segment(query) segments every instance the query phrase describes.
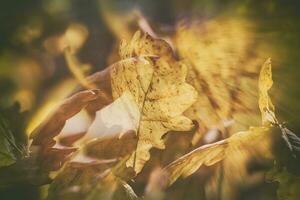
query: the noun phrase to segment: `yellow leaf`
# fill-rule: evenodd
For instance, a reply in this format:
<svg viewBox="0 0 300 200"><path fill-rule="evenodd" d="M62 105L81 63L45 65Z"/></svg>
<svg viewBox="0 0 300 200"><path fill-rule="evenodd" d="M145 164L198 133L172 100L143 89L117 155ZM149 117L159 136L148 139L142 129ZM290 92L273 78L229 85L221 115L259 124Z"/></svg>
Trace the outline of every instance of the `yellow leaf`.
<svg viewBox="0 0 300 200"><path fill-rule="evenodd" d="M262 124L265 125L274 125L280 128L281 132L282 132L282 136L288 147L290 149L294 156L296 156L295 153L296 153L300 143L300 138L294 133L287 128L286 128L284 124L280 123L277 119L275 113L275 106L274 106L268 93L273 84L272 75L272 71L271 60L272 59L268 58L263 65L260 72L258 84L259 86L259 107L261 112L262 118Z"/></svg>
<svg viewBox="0 0 300 200"><path fill-rule="evenodd" d="M232 159L231 163L235 163L239 162L241 156L245 156L252 155L257 151L257 144L263 142L266 149L270 148L270 144L268 139L270 131L269 127L252 127L247 131L240 132L233 135L227 139L214 143L202 146L198 148L183 156L167 166L164 170L168 173L169 177L169 185L176 181L180 176L185 177L189 176L199 169L202 166L210 166L215 164L226 158L227 159ZM246 149L246 155L241 154L236 157L237 153ZM265 155L268 157L271 155ZM256 148L253 147L256 146Z"/></svg>
<svg viewBox="0 0 300 200"><path fill-rule="evenodd" d="M277 122L275 115L275 108L269 96L268 92L272 86L273 85L271 64L271 60L270 58L265 61L265 62L262 67L260 72L258 85L259 87L259 107L261 112L262 118L262 123L265 124L271 123L276 124Z"/></svg>
<svg viewBox="0 0 300 200"><path fill-rule="evenodd" d="M252 26L248 21L226 18L217 18L217 19L201 22L193 20L187 24L181 22L178 24L175 37L175 45L180 55L189 67L189 72L187 78L187 82L191 84L197 89L199 96L197 102L185 112L186 116L198 122L200 127L193 141L195 145L205 133L212 129L217 128L224 132L224 126L229 135L242 130L247 130L250 125L258 125L257 104L256 81L256 77L259 71L259 64L261 60L257 54L259 46L254 41ZM223 123L229 120L235 121L229 128Z"/></svg>
<svg viewBox="0 0 300 200"><path fill-rule="evenodd" d="M127 162L127 167L133 167L136 172L140 172L146 162L150 157L149 151L153 146L162 150L165 146L162 137L165 133L172 130L185 131L190 130L193 126L192 121L181 114L195 102L197 94L194 88L185 82L187 70L185 65L175 59L171 48L165 41L158 39L154 39L147 34L142 35L138 31L129 44L123 41L120 48L120 54L122 61L114 65L111 75L112 81L112 88L113 98L116 99L126 93L130 94L132 101L139 109L139 123L136 131L138 138L136 150Z"/></svg>
<svg viewBox="0 0 300 200"><path fill-rule="evenodd" d="M222 160L225 160L224 165L226 169L224 171L228 174L231 169L232 173L244 173L239 171L239 169L233 170L236 163L240 162L244 162L252 155L256 152L263 154L268 158L272 157L270 154L271 145L270 141L271 137L270 132L271 126L267 123L264 122L274 122L283 131L283 127L278 123L274 113L274 107L268 95L268 91L273 85L270 59L268 59L263 66L260 73L258 87L259 85L259 106L263 117L263 126L259 127L250 127L249 131L244 131L233 134L231 137L212 144L202 146L181 157L169 165L165 169L168 174L169 172L169 184L172 184L180 176L186 177L192 174L203 165L210 166L215 164ZM291 149L291 145L286 137L287 134L283 133L283 136Z"/></svg>

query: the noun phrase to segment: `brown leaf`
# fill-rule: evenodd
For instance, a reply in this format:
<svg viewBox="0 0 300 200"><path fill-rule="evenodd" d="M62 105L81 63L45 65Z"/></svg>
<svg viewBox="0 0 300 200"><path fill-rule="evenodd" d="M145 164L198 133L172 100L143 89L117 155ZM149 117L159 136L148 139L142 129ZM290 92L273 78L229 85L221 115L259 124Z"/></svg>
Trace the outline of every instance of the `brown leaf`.
<svg viewBox="0 0 300 200"><path fill-rule="evenodd" d="M31 135L31 137L33 140L32 145L42 145L44 148L48 146L53 146L56 142L52 139L58 135L64 126L66 120L70 118L76 114L82 109L88 105L93 100L97 99L98 95L98 90L87 90L89 91L84 91L77 93L65 100L44 122L35 129Z"/></svg>
<svg viewBox="0 0 300 200"><path fill-rule="evenodd" d="M49 171L56 171L60 169L63 165L77 149L78 148L65 148L59 149L55 148L51 148L44 152L39 152L38 157L39 155L38 160L40 164L42 170L46 172Z"/></svg>
<svg viewBox="0 0 300 200"><path fill-rule="evenodd" d="M94 157L100 159L111 159L125 157L125 156L130 154L135 150L137 142L137 137L133 131L126 133L119 138L120 137L105 138L101 138L93 140L87 144L85 145L86 153L89 156Z"/></svg>
<svg viewBox="0 0 300 200"><path fill-rule="evenodd" d="M70 147L77 141L85 135L85 132L81 133L80 133L69 135L71 136L60 137L59 139L59 143L64 146L69 147Z"/></svg>

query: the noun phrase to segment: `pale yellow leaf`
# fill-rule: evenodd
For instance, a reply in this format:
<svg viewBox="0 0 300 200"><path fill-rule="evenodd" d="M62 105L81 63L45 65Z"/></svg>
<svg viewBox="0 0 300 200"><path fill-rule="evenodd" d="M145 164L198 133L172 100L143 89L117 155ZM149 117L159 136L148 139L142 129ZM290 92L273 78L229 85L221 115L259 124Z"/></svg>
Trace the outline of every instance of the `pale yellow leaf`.
<svg viewBox="0 0 300 200"><path fill-rule="evenodd" d="M120 54L122 61L114 65L111 73L112 81L112 88L113 98L117 99L125 93L131 94L134 104L139 108L140 118L137 130L138 141L136 150L127 162L127 167L133 167L136 172L140 172L146 162L150 157L149 151L153 146L162 150L165 146L162 137L165 133L172 130L183 131L189 131L193 126L192 121L181 114L196 101L197 93L193 87L185 82L187 67L175 59L171 48L165 41L158 39L153 39L150 35L137 32L129 43L123 41L120 48Z"/></svg>
<svg viewBox="0 0 300 200"><path fill-rule="evenodd" d="M266 127L252 127L247 131L240 132L233 135L227 139L214 143L202 146L198 148L183 156L167 166L164 170L168 173L169 177L169 185L176 181L180 177L185 177L189 176L199 169L202 166L210 166L215 164L225 159L231 159L230 163L231 162L236 163L242 158L239 157L244 156L253 155L257 150L257 146L263 141L264 145L266 149L270 148L270 143L268 139L270 131L270 129ZM240 151L243 151L247 155L239 154ZM233 174L238 172L236 170ZM265 155L267 157L271 155ZM248 151L244 151L246 149Z"/></svg>
<svg viewBox="0 0 300 200"><path fill-rule="evenodd" d="M273 84L272 75L271 60L270 58L265 61L265 62L262 67L260 72L258 84L259 88L259 107L261 112L262 118L262 123L265 124L271 123L276 124L277 122L275 115L275 109L274 105L273 105L268 93Z"/></svg>
<svg viewBox="0 0 300 200"><path fill-rule="evenodd" d="M255 42L253 35L253 25L249 21L230 18L218 18L210 20L202 21L192 19L188 23L182 22L178 23L174 40L180 57L182 57L190 69L187 76L187 82L191 84L197 89L199 96L197 102L185 112L185 115L199 123L199 128L192 143L196 144L205 133L212 129L217 128L225 135L229 135L242 130L247 130L250 125L255 126L259 124L259 120L257 104L256 79L259 69L259 63L262 62L258 54L260 46ZM234 120L230 128L222 124L229 120ZM224 126L227 132L225 133Z"/></svg>

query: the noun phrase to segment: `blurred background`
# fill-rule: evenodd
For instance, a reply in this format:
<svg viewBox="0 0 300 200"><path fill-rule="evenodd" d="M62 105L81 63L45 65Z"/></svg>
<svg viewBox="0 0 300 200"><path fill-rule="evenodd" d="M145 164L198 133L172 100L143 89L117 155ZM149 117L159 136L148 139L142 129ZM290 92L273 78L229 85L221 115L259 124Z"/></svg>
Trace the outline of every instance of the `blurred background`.
<svg viewBox="0 0 300 200"><path fill-rule="evenodd" d="M30 122L26 130L29 134L33 129L55 104L68 95L78 83L69 69L64 57L64 50L66 46L71 46L82 66L83 73L87 75L103 69L116 60L113 54L121 39L129 39L137 28L136 19L147 21L155 32L161 35L171 35L175 32L176 22L191 17L195 18L204 23L217 17L228 17L236 19L246 19L254 25L255 42L271 50L263 54L273 59L274 86L271 93L279 115L295 133L300 132L300 125L299 121L300 105L298 101L300 97L300 38L300 1L296 0L194 0L187 1L181 0L148 1L144 0L31 0L24 1L10 0L2 0L0 10L0 107L7 107L17 101L20 103L22 111L27 111L27 117ZM242 199L251 199L246 196Z"/></svg>

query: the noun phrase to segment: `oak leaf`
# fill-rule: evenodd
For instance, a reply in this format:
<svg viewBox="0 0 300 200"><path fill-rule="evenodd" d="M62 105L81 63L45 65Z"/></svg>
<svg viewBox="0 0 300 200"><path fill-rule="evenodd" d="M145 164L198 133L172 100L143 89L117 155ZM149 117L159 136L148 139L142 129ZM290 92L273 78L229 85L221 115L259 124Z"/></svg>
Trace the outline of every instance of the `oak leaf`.
<svg viewBox="0 0 300 200"><path fill-rule="evenodd" d="M180 176L185 177L189 176L192 174L202 166L210 166L215 164L219 162L227 157L234 155L237 151L241 151L243 149L247 149L248 153L253 153L257 150L252 147L258 144L258 143L267 139L269 135L270 129L266 127L252 127L247 131L239 132L224 140L219 141L215 143L204 145L198 148L183 156L177 160L170 164L165 168L166 171L169 175L169 184L171 184L179 178ZM268 142L263 143L270 147Z"/></svg>
<svg viewBox="0 0 300 200"><path fill-rule="evenodd" d="M138 112L133 112L139 121L136 131L138 138L136 150L127 162L127 167L133 167L137 173L141 171L145 163L150 157L149 151L153 146L162 150L165 146L162 137L165 133L172 130L183 131L190 130L193 126L193 122L188 118L181 114L192 105L196 101L197 94L194 88L185 81L187 70L186 66L181 62L177 61L174 56L171 47L163 40L153 38L147 34L142 35L138 31L129 43L123 42L120 48L120 54L122 61L118 63L113 67L111 76L112 80L112 90L113 98L116 99L124 94L127 94L132 106L136 108Z"/></svg>
<svg viewBox="0 0 300 200"><path fill-rule="evenodd" d="M191 20L188 22L179 22L177 26L176 33L174 37L175 45L180 57L183 58L189 68L189 72L187 78L187 82L191 84L197 89L199 96L196 103L183 114L199 123L199 128L193 140L193 145L197 144L204 134L211 130L216 128L220 130L225 137L243 130L247 130L249 126L255 126L259 124L259 119L257 106L256 77L259 71L259 64L262 60L258 53L260 46L255 42L252 29L253 25L247 21L228 18L219 18L202 22L195 20Z"/></svg>

